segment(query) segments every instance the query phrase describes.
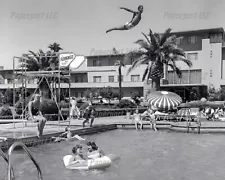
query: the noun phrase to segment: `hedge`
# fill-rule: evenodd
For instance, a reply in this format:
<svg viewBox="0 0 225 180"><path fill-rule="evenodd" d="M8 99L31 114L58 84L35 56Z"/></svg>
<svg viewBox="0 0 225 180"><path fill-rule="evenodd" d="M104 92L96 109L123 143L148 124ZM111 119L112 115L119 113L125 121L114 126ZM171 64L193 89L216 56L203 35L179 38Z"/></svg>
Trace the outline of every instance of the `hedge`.
<svg viewBox="0 0 225 180"><path fill-rule="evenodd" d="M2 120L5 119L3 120L9 119L11 119L9 120L13 119L13 116L0 116L1 121ZM21 116L18 115L14 116L14 119L19 119L20 117Z"/></svg>

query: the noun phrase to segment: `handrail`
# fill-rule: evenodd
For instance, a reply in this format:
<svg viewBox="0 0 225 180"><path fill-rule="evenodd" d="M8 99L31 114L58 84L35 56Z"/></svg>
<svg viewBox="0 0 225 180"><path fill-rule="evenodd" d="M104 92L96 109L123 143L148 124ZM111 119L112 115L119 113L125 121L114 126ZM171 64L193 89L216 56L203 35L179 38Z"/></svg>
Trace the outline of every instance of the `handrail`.
<svg viewBox="0 0 225 180"><path fill-rule="evenodd" d="M14 149L19 146L23 148L23 149L27 154L28 156L32 161L35 165L37 169L38 173L38 176L39 180L43 180L42 177L42 173L40 167L33 157L32 156L27 147L21 142L16 142L12 144L8 151L8 180L12 180L12 175L10 169L12 168L11 163L11 155Z"/></svg>
<svg viewBox="0 0 225 180"><path fill-rule="evenodd" d="M9 163L9 161L6 155L2 150L0 147L0 154L6 162L8 165ZM12 180L14 177L14 172L12 166L11 168Z"/></svg>

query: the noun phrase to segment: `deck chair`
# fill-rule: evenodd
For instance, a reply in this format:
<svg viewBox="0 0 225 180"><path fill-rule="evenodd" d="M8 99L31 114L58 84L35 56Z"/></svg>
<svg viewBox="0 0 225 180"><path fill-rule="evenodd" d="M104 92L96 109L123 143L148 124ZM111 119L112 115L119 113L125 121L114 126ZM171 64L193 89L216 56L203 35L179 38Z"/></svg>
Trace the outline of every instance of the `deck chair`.
<svg viewBox="0 0 225 180"><path fill-rule="evenodd" d="M180 109L177 113L176 118L177 121L188 120L189 120L190 116L191 118L190 113L190 108L184 108Z"/></svg>

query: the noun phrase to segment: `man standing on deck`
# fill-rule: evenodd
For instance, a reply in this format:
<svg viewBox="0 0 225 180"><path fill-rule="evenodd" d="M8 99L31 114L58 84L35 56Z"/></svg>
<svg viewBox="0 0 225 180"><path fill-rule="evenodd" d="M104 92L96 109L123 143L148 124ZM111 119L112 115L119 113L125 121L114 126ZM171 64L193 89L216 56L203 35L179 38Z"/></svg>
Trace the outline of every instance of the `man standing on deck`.
<svg viewBox="0 0 225 180"><path fill-rule="evenodd" d="M29 102L28 107L29 115L32 121L34 122L38 122L38 135L36 135L40 138L43 134L44 127L46 123L46 119L43 116L41 110L41 105L40 96L39 94L35 94L33 100Z"/></svg>

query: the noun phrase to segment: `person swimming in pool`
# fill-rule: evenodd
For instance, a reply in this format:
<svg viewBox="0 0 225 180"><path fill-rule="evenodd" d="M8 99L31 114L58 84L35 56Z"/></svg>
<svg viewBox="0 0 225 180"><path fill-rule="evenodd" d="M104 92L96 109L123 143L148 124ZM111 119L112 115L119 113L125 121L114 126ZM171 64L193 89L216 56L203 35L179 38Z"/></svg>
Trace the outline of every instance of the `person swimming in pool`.
<svg viewBox="0 0 225 180"><path fill-rule="evenodd" d="M143 6L141 5L138 6L138 11L134 11L127 8L121 7L119 8L125 10L129 12L133 13L133 16L131 21L126 23L126 24L119 27L115 27L110 29L105 32L108 33L112 31L119 30L129 30L136 26L140 21L141 19L141 15L143 12Z"/></svg>
<svg viewBox="0 0 225 180"><path fill-rule="evenodd" d="M78 135L77 134L73 136L72 135L71 129L67 126L65 129L65 132L63 133L58 137L51 137L56 140L54 141L57 142L61 142L63 140L73 140L74 139L81 140L85 141L85 139L84 139ZM66 138L62 137L65 135L66 135Z"/></svg>

